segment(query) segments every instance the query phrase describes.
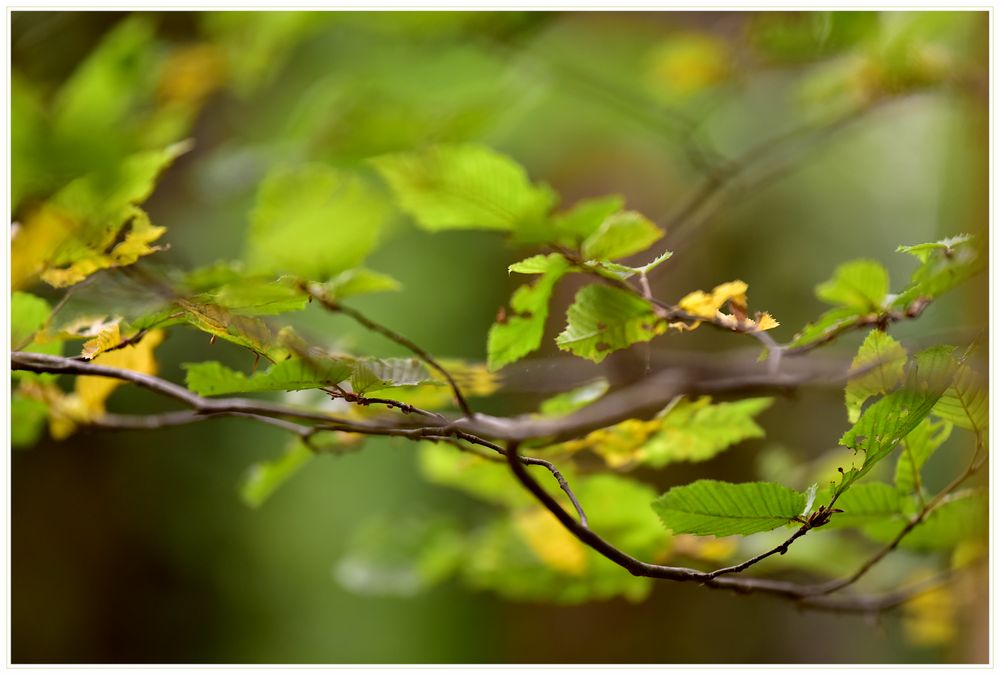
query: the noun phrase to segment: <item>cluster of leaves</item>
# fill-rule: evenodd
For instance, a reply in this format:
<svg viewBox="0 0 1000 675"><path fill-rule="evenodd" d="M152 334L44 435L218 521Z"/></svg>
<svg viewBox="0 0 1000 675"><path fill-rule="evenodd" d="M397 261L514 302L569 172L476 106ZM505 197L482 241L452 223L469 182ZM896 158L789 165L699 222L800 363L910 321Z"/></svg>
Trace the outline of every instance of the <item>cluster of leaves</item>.
<svg viewBox="0 0 1000 675"><path fill-rule="evenodd" d="M406 217L427 233L465 229L494 231L533 252L507 270L534 278L516 289L487 335L483 363L440 360L466 397L488 396L498 389L498 371L542 347L556 286L572 273L583 278L554 343L559 349L598 364L615 351L707 325L737 334L760 334L779 325L767 311L750 312L746 282L722 279L711 291L693 290L671 303L651 297L646 275L671 261L659 226L612 194L559 208L556 192L532 179L516 161L481 144L439 144L416 151L377 154L356 171L322 162L290 163L272 168L258 186L243 259L192 270L172 270L163 278L134 263L158 251L164 232L142 208L161 173L189 147L182 139L210 87L222 86L226 48L238 48L239 14L211 24L224 46L166 56L158 92L138 89L128 98L105 97L114 110L85 113L109 127L82 126L79 97L130 88L144 65L131 57L149 32L141 20L123 23L57 95L49 110L15 83L14 123L29 155L48 142L67 147L47 156L76 157L76 143L104 135L123 140L97 166L68 165L54 182L24 159L15 159L15 207L21 219L12 238L12 346L15 350L62 355L146 374L157 373L154 351L173 329L190 328L247 349L265 363L248 374L215 361L184 364L187 389L201 396L308 391L317 410L331 396L364 403L376 392L437 414L454 410L454 395L441 372L420 359L346 353L335 344L312 345L288 325L276 329L270 317L284 317L316 303L337 311L356 296L401 289L390 275L364 267L393 218ZM778 349L789 354L811 350L850 329L871 328L856 356L844 396L849 425L839 444L856 455L854 463L802 490L771 482L698 481L658 492L628 472L657 470L674 462L704 462L765 432L756 419L773 403L769 397L717 402L709 397L680 397L649 419L633 418L562 443L540 438L528 444L532 452L559 461L564 476L587 508L590 527L641 560L729 562L748 547L729 539L802 526L822 507L836 507L829 530L853 529L875 543L891 541L918 516L924 517L899 543L904 548L951 551L984 537L985 493L956 490L928 512L924 467L959 427L982 446L987 430L987 390L962 349L938 346L912 354L885 331L891 323L918 316L928 303L985 268L986 261L972 236L898 248L919 263L907 285L893 294L885 267L873 260L848 261L815 291L831 308ZM572 602L618 595L640 600L649 590L650 580L632 576L567 532L549 512L513 484L507 467L446 445L422 442L418 450L421 471L428 480L463 492L490 506L490 520L477 526L437 515L366 524L336 571L341 583L360 591L409 593L452 576L514 597ZM12 408L14 445L32 445L47 426L56 440L105 419L108 398L122 381L80 376L66 392L52 375L16 372ZM244 500L257 507L322 449L335 451L361 444L360 436L338 432L292 443L277 460L252 466L241 489ZM846 27L840 14L821 46L788 44L779 26L758 27L761 50L811 59L869 35L862 16ZM725 77L725 59L706 59L714 45L694 40L657 55L657 72L670 74L690 59L710 66L675 81L690 91ZM106 279L122 271L138 296L109 310L71 311L90 281ZM584 410L609 392L608 382L599 379L544 402L535 414L555 418ZM304 26L292 19L254 38L273 50ZM270 60L262 57L231 81L238 92L265 77ZM380 412L364 405L339 409L338 419L364 419ZM26 289L69 289L56 306ZM217 81L205 83L190 78L207 63L217 64ZM117 124L153 110L131 134L118 134ZM921 82L930 77L906 71L890 81ZM892 483L878 479L898 449ZM67 140L52 130L86 130Z"/></svg>

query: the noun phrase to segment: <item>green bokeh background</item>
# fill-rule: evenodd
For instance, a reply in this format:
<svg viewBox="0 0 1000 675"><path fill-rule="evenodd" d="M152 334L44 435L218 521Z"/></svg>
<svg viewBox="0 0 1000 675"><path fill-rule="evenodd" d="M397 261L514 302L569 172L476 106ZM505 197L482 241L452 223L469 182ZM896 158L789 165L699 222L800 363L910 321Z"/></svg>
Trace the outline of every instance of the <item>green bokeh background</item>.
<svg viewBox="0 0 1000 675"><path fill-rule="evenodd" d="M775 336L785 341L823 309L811 290L845 259L870 256L885 264L898 287L914 266L894 248L968 231L987 237L987 13L872 14L858 17L737 13L339 13L230 15L14 12L12 24L13 69L45 101L109 33L128 20L149 24L151 54L207 43L227 53L229 74L202 104L189 132L197 148L171 168L147 206L155 223L168 227L163 263L192 266L241 257L256 185L270 167L308 159L363 170L366 157L434 142L477 141L513 156L568 203L613 192L663 226L701 180L688 158L685 120L697 122L696 136L729 157L803 123L830 118L843 101L835 94L809 95L869 47L851 31L913 31L944 64L941 82L893 96L823 142L796 144L794 171L726 200L703 222L666 239L676 254L654 285L658 297L671 298L733 278L749 282L751 307L769 309L782 323ZM371 516L424 510L475 514L476 503L459 493L421 481L412 447L403 441L371 440L360 453L320 457L255 512L239 502L235 488L250 463L276 455L285 442L280 432L226 419L153 433L86 433L14 453L12 461L12 657L15 662L472 663L982 662L986 657L985 604L963 608L958 639L946 646L922 647L909 643L896 616L872 624L859 617L800 613L792 604L661 582L641 604L618 600L565 607L509 601L450 582L409 598L353 594L336 583L331 570L357 525ZM505 268L520 255L495 234L475 232L425 233L400 216L367 266L399 278L405 291L358 299L355 306L438 355L483 360L488 327L516 284ZM765 449L780 444L796 458L813 458L833 448L844 427L841 393L823 389L780 400L760 418L769 435L702 465L676 465L645 478L662 489L700 477L747 480ZM984 278L934 304L920 321L894 332L905 343L970 339L987 324ZM538 358L510 368L511 388L491 404L496 411L525 411L560 385L545 374L558 353L549 339ZM175 330L158 351L162 377L182 381L181 362L213 358L246 366L246 354L188 330ZM402 354L397 346L310 307L301 323L312 335L381 355ZM717 57L727 66L702 86L683 92L654 74L657 55L680 49L694 73ZM733 337L699 333L666 337L654 343L653 357L676 358L677 350L733 348ZM157 410L156 398L122 387L108 403L113 411ZM553 336L577 286L571 281L558 289L547 334ZM959 465L958 451L934 459L932 484L943 484ZM608 362L626 374L646 357L640 349ZM33 156L37 166L73 166L77 157ZM861 335L844 340L830 352L850 356Z"/></svg>

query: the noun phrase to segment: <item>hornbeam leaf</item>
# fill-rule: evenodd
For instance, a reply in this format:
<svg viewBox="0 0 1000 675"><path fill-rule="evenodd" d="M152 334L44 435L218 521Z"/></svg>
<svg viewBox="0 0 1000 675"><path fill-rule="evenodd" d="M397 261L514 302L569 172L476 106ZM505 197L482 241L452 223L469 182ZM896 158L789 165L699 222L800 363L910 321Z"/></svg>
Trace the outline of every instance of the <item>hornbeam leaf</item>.
<svg viewBox="0 0 1000 675"><path fill-rule="evenodd" d="M895 388L903 376L903 368L906 361L906 351L897 341L881 330L875 329L869 333L851 363L851 369L870 368L864 374L850 379L845 389L845 402L850 423L856 422L860 416L862 407L869 398L887 393Z"/></svg>
<svg viewBox="0 0 1000 675"><path fill-rule="evenodd" d="M653 502L653 508L666 528L677 534L713 535L717 536L744 535L771 530L794 521L803 511L806 501L805 495L778 484L761 482L735 484L713 480L700 480L688 485L673 488Z"/></svg>
<svg viewBox="0 0 1000 675"><path fill-rule="evenodd" d="M922 467L930 457L949 437L953 427L952 423L944 420L936 422L927 417L903 439L903 450L896 465L895 482L897 490L902 494L920 493L922 487L921 472ZM940 399L931 412L936 413L937 407L942 403Z"/></svg>
<svg viewBox="0 0 1000 675"><path fill-rule="evenodd" d="M253 373L249 376L228 368L217 362L189 363L181 364L186 371L186 384L189 389L200 395L215 395L264 391L288 391L318 388L337 384L351 376L355 366L349 361L332 359L320 361L314 360L289 359L273 365L265 371Z"/></svg>
<svg viewBox="0 0 1000 675"><path fill-rule="evenodd" d="M840 497L835 505L844 512L835 514L830 522L830 527L859 527L877 521L901 516L904 504L899 491L892 486L885 483L876 482L857 485Z"/></svg>
<svg viewBox="0 0 1000 675"><path fill-rule="evenodd" d="M793 348L802 347L825 341L836 335L838 331L854 324L867 314L852 307L840 307L830 310L821 315L816 321L806 325L795 337L791 344Z"/></svg>
<svg viewBox="0 0 1000 675"><path fill-rule="evenodd" d="M583 242L582 253L586 259L613 260L626 257L644 250L663 236L663 231L639 213L632 211L627 211L615 214L605 219L598 229Z"/></svg>
<svg viewBox="0 0 1000 675"><path fill-rule="evenodd" d="M389 213L384 201L375 190L357 177L320 164L309 164L304 166L277 168L268 175L259 187L248 239L248 261L255 270L274 273L289 273L312 280L322 281L361 264L377 244L380 230Z"/></svg>
<svg viewBox="0 0 1000 675"><path fill-rule="evenodd" d="M879 262L872 260L856 260L841 265L837 267L832 278L816 287L816 296L832 305L855 308L861 311L878 311L883 307L889 290L889 277L885 269Z"/></svg>
<svg viewBox="0 0 1000 675"><path fill-rule="evenodd" d="M934 414L960 427L981 432L987 429L989 421L989 410L988 391L984 377L974 371L964 363L960 363L957 368L953 382L944 393L933 409Z"/></svg>
<svg viewBox="0 0 1000 675"><path fill-rule="evenodd" d="M665 325L657 318L648 302L622 290L598 284L592 284L579 291L567 314L567 326L555 340L559 348L598 363L613 351L624 349L638 342L646 342L665 331Z"/></svg>
<svg viewBox="0 0 1000 675"><path fill-rule="evenodd" d="M421 227L433 231L452 229L485 229L509 231L538 228L557 198L549 188L532 184L523 168L511 159L483 146L475 145L434 146L420 153L387 155L374 159L373 163L392 189L401 208L415 219Z"/></svg>
<svg viewBox="0 0 1000 675"><path fill-rule="evenodd" d="M704 461L733 445L747 439L764 437L764 430L754 421L754 417L770 406L774 400L766 397L711 404L710 397L703 397L694 402L683 400L673 407L663 418L661 427L640 450L641 460L657 468L676 461Z"/></svg>
<svg viewBox="0 0 1000 675"><path fill-rule="evenodd" d="M487 351L489 370L494 371L521 358L539 347L543 337L548 311L549 299L556 283L569 270L569 264L561 255L551 254L545 260L546 269L540 278L533 283L519 287L512 296L510 304L511 311L502 310L503 314L489 331ZM539 269L541 261L530 259L530 269Z"/></svg>
<svg viewBox="0 0 1000 675"><path fill-rule="evenodd" d="M905 309L919 299L931 299L936 298L956 285L985 269L988 261L981 253L971 235L961 235L936 242L911 246L901 246L896 251L910 253L922 263L911 277L911 285L895 298L893 306L898 309Z"/></svg>
<svg viewBox="0 0 1000 675"><path fill-rule="evenodd" d="M256 509L263 505L266 501L275 491L303 468L313 457L312 451L300 442L294 441L284 452L280 457L272 461L256 463L250 466L241 482L239 490L242 501L248 506Z"/></svg>
<svg viewBox="0 0 1000 675"><path fill-rule="evenodd" d="M858 421L840 440L840 444L852 449L865 452L862 467L853 467L844 473L843 479L836 490L836 494L841 494L891 452L930 412L950 383L951 377L951 347L934 347L917 354L912 363L901 388L884 397L864 411Z"/></svg>

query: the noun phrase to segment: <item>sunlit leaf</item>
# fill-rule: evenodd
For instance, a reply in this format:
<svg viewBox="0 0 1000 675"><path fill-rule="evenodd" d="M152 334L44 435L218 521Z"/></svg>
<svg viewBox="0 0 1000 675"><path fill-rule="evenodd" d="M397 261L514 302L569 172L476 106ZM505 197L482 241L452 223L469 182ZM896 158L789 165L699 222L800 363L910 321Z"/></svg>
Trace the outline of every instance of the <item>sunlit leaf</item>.
<svg viewBox="0 0 1000 675"><path fill-rule="evenodd" d="M954 380L935 405L932 413L958 426L975 431L985 431L989 423L989 399L986 378L973 370L965 363L956 364Z"/></svg>
<svg viewBox="0 0 1000 675"><path fill-rule="evenodd" d="M420 153L386 155L372 161L391 187L401 208L414 218L420 226L433 231L448 229L487 229L511 231L538 226L556 201L554 193L546 187L533 185L522 167L509 158L482 146L472 145L436 146Z"/></svg>
<svg viewBox="0 0 1000 675"><path fill-rule="evenodd" d="M837 266L832 278L816 287L816 294L818 298L836 306L849 307L863 312L878 311L884 306L889 289L889 277L885 269L879 262L872 260L856 260Z"/></svg>
<svg viewBox="0 0 1000 675"><path fill-rule="evenodd" d="M259 187L248 238L247 260L253 269L273 273L289 273L312 280L322 281L361 264L377 244L381 228L389 213L383 198L357 177L319 163L291 167L279 167L270 172Z"/></svg>
<svg viewBox="0 0 1000 675"><path fill-rule="evenodd" d="M663 236L663 232L641 214L633 211L625 211L610 216L603 221L597 230L587 237L583 243L581 251L585 259L606 260L615 260L643 251Z"/></svg>

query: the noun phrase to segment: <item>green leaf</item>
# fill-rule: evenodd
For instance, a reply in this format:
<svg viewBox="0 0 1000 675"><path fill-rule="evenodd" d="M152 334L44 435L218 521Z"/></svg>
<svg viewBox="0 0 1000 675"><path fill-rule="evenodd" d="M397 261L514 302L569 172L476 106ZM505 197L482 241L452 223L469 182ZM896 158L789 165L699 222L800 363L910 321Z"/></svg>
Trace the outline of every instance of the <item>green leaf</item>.
<svg viewBox="0 0 1000 675"><path fill-rule="evenodd" d="M351 377L352 390L356 393L363 394L394 387L419 385L429 383L440 384L437 380L430 375L422 362L415 358L368 358L356 361Z"/></svg>
<svg viewBox="0 0 1000 675"><path fill-rule="evenodd" d="M525 274L543 274L562 265L557 259L564 257L559 254L539 254L525 259L513 264L508 267L508 272L515 272Z"/></svg>
<svg viewBox="0 0 1000 675"><path fill-rule="evenodd" d="M795 337L790 346L796 348L823 342L829 339L845 328L854 324L866 314L851 307L839 307L823 313L816 321L806 325Z"/></svg>
<svg viewBox="0 0 1000 675"><path fill-rule="evenodd" d="M927 263L934 255L941 254L947 257L953 255L956 249L971 241L974 238L968 234L962 234L933 242L907 246L905 245L899 245L895 251L907 253L914 256L922 263Z"/></svg>
<svg viewBox="0 0 1000 675"><path fill-rule="evenodd" d="M951 378L951 347L938 347L922 351L914 358L901 388L884 397L864 411L856 424L840 438L840 444L865 454L862 466L847 470L835 494L841 494L891 452L901 440L911 432L929 413L948 385Z"/></svg>
<svg viewBox="0 0 1000 675"><path fill-rule="evenodd" d="M673 488L653 502L653 507L665 527L677 534L713 535L717 536L744 535L771 530L794 521L803 511L806 499L804 495L781 485L761 482L735 484L713 480L700 480L685 486Z"/></svg>
<svg viewBox="0 0 1000 675"><path fill-rule="evenodd" d="M277 168L267 175L259 187L249 234L247 255L248 261L255 270L274 273L290 273L308 279L322 281L361 264L378 242L380 230L388 215L388 209L376 191L356 177L321 164L310 164L301 166Z"/></svg>
<svg viewBox="0 0 1000 675"><path fill-rule="evenodd" d="M324 284L315 284L314 287L317 295L323 296L335 301L340 301L354 296L399 290L403 287L396 279L388 275L360 267L344 271Z"/></svg>
<svg viewBox="0 0 1000 675"><path fill-rule="evenodd" d="M217 305L242 316L276 315L304 309L308 301L308 296L299 288L294 279L284 277L277 280L269 278L247 278L235 280L224 284L210 292L196 296L193 300Z"/></svg>
<svg viewBox="0 0 1000 675"><path fill-rule="evenodd" d="M648 302L622 290L598 284L591 284L579 291L567 314L567 327L556 337L556 343L559 348L598 363L613 351L624 349L638 342L646 342L662 332L663 327L657 318Z"/></svg>
<svg viewBox="0 0 1000 675"><path fill-rule="evenodd" d="M375 596L410 597L433 586L458 570L465 555L466 543L456 524L448 518L416 515L412 513L391 517L382 514L367 519L351 534L345 554L334 564L333 573L338 583L351 592Z"/></svg>
<svg viewBox="0 0 1000 675"><path fill-rule="evenodd" d="M640 449L643 461L657 468L676 461L706 461L727 448L746 439L764 437L764 430L752 419L772 404L773 398L755 398L712 404L710 397L705 396L695 401L681 400L663 417L661 429Z"/></svg>
<svg viewBox="0 0 1000 675"><path fill-rule="evenodd" d="M933 299L980 272L986 268L988 261L981 253L974 238L969 235L961 235L932 243L898 247L897 251L909 253L918 259L921 264L911 277L910 286L898 295L893 302L893 307L904 310L918 299Z"/></svg>
<svg viewBox="0 0 1000 675"><path fill-rule="evenodd" d="M856 260L841 265L836 269L832 278L816 287L816 296L833 305L853 308L865 312L882 310L889 290L889 281L888 274L883 266L875 260Z"/></svg>
<svg viewBox="0 0 1000 675"><path fill-rule="evenodd" d="M984 377L963 363L959 363L953 381L932 410L934 414L962 428L983 432L987 429L989 422L989 405L987 384Z"/></svg>
<svg viewBox="0 0 1000 675"><path fill-rule="evenodd" d="M895 474L895 482L897 490L902 494L919 494L922 488L921 471L923 466L930 457L950 436L952 429L952 423L945 421L933 421L927 417L903 439L903 450L897 463ZM934 408L941 404L940 399Z"/></svg>
<svg viewBox="0 0 1000 675"><path fill-rule="evenodd" d="M602 377L581 386L547 399L541 403L539 410L542 415L551 416L557 416L564 415L579 409L595 401L605 394L609 387L608 381Z"/></svg>
<svg viewBox="0 0 1000 675"><path fill-rule="evenodd" d="M351 376L354 368L350 361L344 360L305 361L298 359L289 359L275 364L263 372L256 372L249 376L228 368L217 362L191 363L181 364L186 371L186 384L189 389L202 396L265 391L288 391L318 388L337 384Z"/></svg>
<svg viewBox="0 0 1000 675"><path fill-rule="evenodd" d="M260 508L274 492L298 472L314 457L310 449L298 440L290 444L279 459L268 462L261 462L251 465L241 482L239 490L242 501L251 508Z"/></svg>
<svg viewBox="0 0 1000 675"><path fill-rule="evenodd" d="M45 300L29 293L17 291L12 294L10 300L10 342L12 350L22 350L31 343L35 335L45 324L51 313L51 307Z"/></svg>
<svg viewBox="0 0 1000 675"><path fill-rule="evenodd" d="M663 236L663 232L641 214L631 211L626 211L608 217L594 233L587 237L582 246L582 253L585 259L608 260L623 258L646 249Z"/></svg>
<svg viewBox="0 0 1000 675"><path fill-rule="evenodd" d="M523 285L516 290L512 296L510 304L511 312L493 324L489 332L487 349L488 355L488 368L493 371L514 362L537 349L541 343L549 310L548 303L554 287L558 280L569 270L569 264L561 255L553 254L547 257L548 268L534 284Z"/></svg>
<svg viewBox="0 0 1000 675"><path fill-rule="evenodd" d="M43 433L48 413L48 408L44 403L21 395L14 391L10 401L10 424L11 442L13 447L30 447L36 443Z"/></svg>
<svg viewBox="0 0 1000 675"><path fill-rule="evenodd" d="M849 491L844 493L836 503L836 507L842 509L844 513L838 513L833 516L830 522L830 527L860 527L875 521L900 516L903 512L903 502L899 491L894 487L885 483L876 482L856 485Z"/></svg>
<svg viewBox="0 0 1000 675"><path fill-rule="evenodd" d="M887 393L896 387L902 378L907 355L905 349L895 340L882 330L875 329L870 332L861 346L851 364L851 370L870 368L865 374L850 379L845 389L845 402L850 423L856 422L860 416L862 408L869 398Z"/></svg>
<svg viewBox="0 0 1000 675"><path fill-rule="evenodd" d="M436 146L419 153L388 155L374 159L373 163L392 189L401 208L415 219L421 227L433 231L452 229L487 229L509 231L538 227L557 199L548 187L533 185L522 167L511 159L483 146L473 145L450 146Z"/></svg>
<svg viewBox="0 0 1000 675"><path fill-rule="evenodd" d="M965 541L987 538L988 534L988 494L978 491L966 491L950 495L946 501L932 511L926 518L900 541L900 548L919 551L950 550ZM876 541L887 542L894 539L912 516L908 511L895 516L874 520L861 528L865 534Z"/></svg>
<svg viewBox="0 0 1000 675"><path fill-rule="evenodd" d="M617 195L581 200L568 210L554 215L551 219L551 229L540 230L537 239L531 239L527 233L523 233L518 239L524 243L536 243L555 241L576 247L597 231L601 224L624 208L624 199Z"/></svg>

